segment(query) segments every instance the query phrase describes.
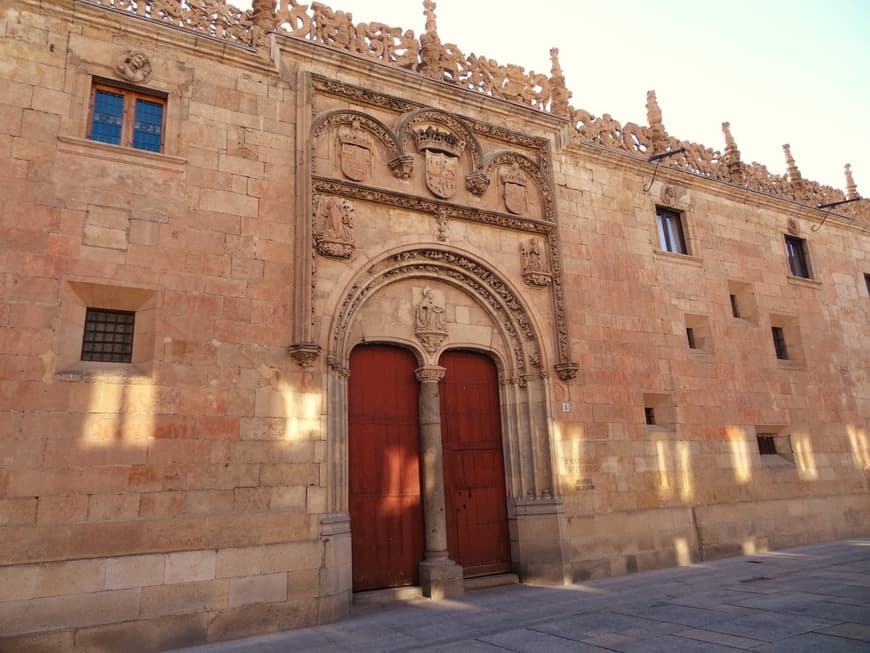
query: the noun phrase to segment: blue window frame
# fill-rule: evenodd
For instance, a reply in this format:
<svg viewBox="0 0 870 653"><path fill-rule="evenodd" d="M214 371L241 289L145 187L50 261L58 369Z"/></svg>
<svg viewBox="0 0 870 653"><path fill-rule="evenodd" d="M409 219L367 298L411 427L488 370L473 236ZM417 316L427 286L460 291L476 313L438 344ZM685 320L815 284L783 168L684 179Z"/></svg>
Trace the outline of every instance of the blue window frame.
<svg viewBox="0 0 870 653"><path fill-rule="evenodd" d="M99 84L95 84L93 90L90 126L88 136L91 140L153 152L162 152L164 126L165 98L149 95L126 89Z"/></svg>

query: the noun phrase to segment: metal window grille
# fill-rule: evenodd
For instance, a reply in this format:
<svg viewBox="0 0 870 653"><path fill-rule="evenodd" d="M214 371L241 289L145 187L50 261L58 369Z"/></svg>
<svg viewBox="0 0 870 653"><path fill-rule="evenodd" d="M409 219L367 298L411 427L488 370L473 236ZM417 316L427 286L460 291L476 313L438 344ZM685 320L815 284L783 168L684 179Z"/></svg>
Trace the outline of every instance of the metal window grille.
<svg viewBox="0 0 870 653"><path fill-rule="evenodd" d="M787 360L789 357L783 328L774 326L772 329L772 335L777 358L783 360Z"/></svg>
<svg viewBox="0 0 870 653"><path fill-rule="evenodd" d="M135 312L93 308L87 308L82 346L81 360L88 361L130 363L132 359Z"/></svg>
<svg viewBox="0 0 870 653"><path fill-rule="evenodd" d="M645 421L647 425L656 425L655 416L655 412L653 407L645 407L644 412L645 410Z"/></svg>
<svg viewBox="0 0 870 653"><path fill-rule="evenodd" d="M774 435L766 434L759 434L756 436L759 453L762 455L776 455L777 453L775 443Z"/></svg>
<svg viewBox="0 0 870 653"><path fill-rule="evenodd" d="M791 274L795 276L806 278L811 278L805 250L805 242L803 239L791 236L785 236L786 250Z"/></svg>

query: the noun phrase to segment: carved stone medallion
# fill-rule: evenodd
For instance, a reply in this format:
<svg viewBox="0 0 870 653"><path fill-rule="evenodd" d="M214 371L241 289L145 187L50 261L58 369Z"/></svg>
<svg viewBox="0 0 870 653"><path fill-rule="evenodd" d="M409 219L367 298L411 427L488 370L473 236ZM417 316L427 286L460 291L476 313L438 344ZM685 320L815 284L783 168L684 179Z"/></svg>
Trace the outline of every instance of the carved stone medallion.
<svg viewBox="0 0 870 653"><path fill-rule="evenodd" d="M427 186L436 196L446 199L452 198L456 192L458 172L458 158L439 152L426 150L426 180Z"/></svg>
<svg viewBox="0 0 870 653"><path fill-rule="evenodd" d="M430 354L437 353L448 334L446 324L446 318L443 300L439 301L430 287L423 287L420 303L415 308L415 335L420 341L425 351Z"/></svg>
<svg viewBox="0 0 870 653"><path fill-rule="evenodd" d="M504 199L507 209L512 213L521 215L528 213L528 202L527 195L526 178L517 163L507 168L503 169L500 176L504 186Z"/></svg>
<svg viewBox="0 0 870 653"><path fill-rule="evenodd" d="M370 176L372 165L372 136L360 126L360 120L355 120L352 125L344 125L338 129L338 136L340 144L340 166L343 173L350 179L354 181L365 181Z"/></svg>
<svg viewBox="0 0 870 653"><path fill-rule="evenodd" d="M150 77L152 70L152 66L148 57L145 53L139 50L125 50L119 57L116 66L116 71L124 78L132 82L142 82L146 80Z"/></svg>

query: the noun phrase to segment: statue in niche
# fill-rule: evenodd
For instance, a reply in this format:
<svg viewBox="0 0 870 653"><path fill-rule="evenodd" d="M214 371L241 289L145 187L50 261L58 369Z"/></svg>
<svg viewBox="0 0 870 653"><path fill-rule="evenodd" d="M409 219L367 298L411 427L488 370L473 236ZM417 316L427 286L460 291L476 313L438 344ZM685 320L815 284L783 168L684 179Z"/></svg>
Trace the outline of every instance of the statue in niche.
<svg viewBox="0 0 870 653"><path fill-rule="evenodd" d="M321 226L315 233L317 250L320 255L335 258L345 259L350 257L354 250L353 238L352 234L354 210L353 204L345 198L331 197L319 197L317 203L317 219Z"/></svg>
<svg viewBox="0 0 870 653"><path fill-rule="evenodd" d="M152 71L152 67L148 57L144 52L137 50L126 50L119 58L116 67L116 71L124 78L132 82L141 82L147 80L150 76Z"/></svg>
<svg viewBox="0 0 870 653"><path fill-rule="evenodd" d="M528 212L527 182L524 174L517 163L515 163L509 167L502 170L501 175L501 179L504 185L504 199L506 207L511 213L518 214L524 214Z"/></svg>
<svg viewBox="0 0 870 653"><path fill-rule="evenodd" d="M431 354L437 352L447 335L445 308L436 300L433 290L429 287L424 287L422 291L422 298L415 310L415 334L422 344L425 351Z"/></svg>
<svg viewBox="0 0 870 653"><path fill-rule="evenodd" d="M338 137L340 144L340 166L343 173L350 179L354 181L365 181L370 175L372 164L372 136L362 127L359 119L355 119L351 125L342 125L338 131Z"/></svg>
<svg viewBox="0 0 870 653"><path fill-rule="evenodd" d="M538 287L547 287L551 282L551 274L547 271L541 247L538 239L533 237L527 245L520 244L520 250L522 262L521 267L523 279L527 285Z"/></svg>

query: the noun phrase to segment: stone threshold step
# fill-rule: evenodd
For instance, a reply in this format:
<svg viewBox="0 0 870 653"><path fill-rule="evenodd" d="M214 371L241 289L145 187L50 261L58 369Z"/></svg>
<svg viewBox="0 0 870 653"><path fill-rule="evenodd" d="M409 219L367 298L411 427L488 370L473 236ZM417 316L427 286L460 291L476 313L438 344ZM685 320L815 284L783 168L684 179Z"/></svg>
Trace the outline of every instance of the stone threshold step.
<svg viewBox="0 0 870 653"><path fill-rule="evenodd" d="M464 581L464 587L466 591L488 588L519 583L518 575L513 573L501 573L489 575L467 578Z"/></svg>
<svg viewBox="0 0 870 653"><path fill-rule="evenodd" d="M399 602L410 602L424 599L421 589L418 585L357 592L352 595L352 602L354 607L379 606ZM511 573L503 573L463 579L465 591L469 591L519 583L518 575Z"/></svg>

